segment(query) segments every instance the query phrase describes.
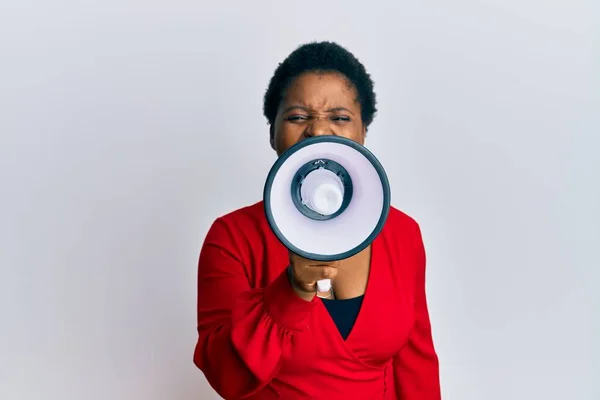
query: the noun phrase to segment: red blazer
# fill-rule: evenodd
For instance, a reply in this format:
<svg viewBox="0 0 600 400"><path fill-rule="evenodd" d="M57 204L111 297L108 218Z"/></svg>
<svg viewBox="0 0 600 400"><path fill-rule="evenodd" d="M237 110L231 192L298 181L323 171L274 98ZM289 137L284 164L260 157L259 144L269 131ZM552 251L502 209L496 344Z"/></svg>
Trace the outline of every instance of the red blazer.
<svg viewBox="0 0 600 400"><path fill-rule="evenodd" d="M393 207L382 231L372 244L372 258L369 280L361 309L350 335L344 341L320 298L315 297L311 303L300 299L290 285L286 272L288 253L269 228L264 212L263 203L259 202L216 219L208 232L199 256L198 279L198 340L195 348L194 362L217 393L225 399L328 399L367 399L441 400L437 354L433 345L425 291L425 253L419 225L409 216Z"/></svg>

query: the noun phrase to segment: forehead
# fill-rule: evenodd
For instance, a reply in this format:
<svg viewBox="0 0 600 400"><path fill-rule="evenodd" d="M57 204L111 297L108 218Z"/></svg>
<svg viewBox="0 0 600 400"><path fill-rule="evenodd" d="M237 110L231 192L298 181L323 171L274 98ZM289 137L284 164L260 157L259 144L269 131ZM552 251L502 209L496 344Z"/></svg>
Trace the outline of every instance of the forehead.
<svg viewBox="0 0 600 400"><path fill-rule="evenodd" d="M339 74L329 72L325 73L310 72L301 75L293 80L287 89L283 101L284 105L298 104L317 109L324 107L338 107L355 108L359 107L356 91L348 79Z"/></svg>

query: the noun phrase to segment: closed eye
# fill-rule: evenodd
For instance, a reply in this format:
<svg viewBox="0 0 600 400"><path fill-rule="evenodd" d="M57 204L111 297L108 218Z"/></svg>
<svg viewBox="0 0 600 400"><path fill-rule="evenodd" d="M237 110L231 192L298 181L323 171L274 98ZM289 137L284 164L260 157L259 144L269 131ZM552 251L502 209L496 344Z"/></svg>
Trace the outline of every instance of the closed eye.
<svg viewBox="0 0 600 400"><path fill-rule="evenodd" d="M297 122L304 121L308 119L308 117L301 115L293 115L288 117L287 116L286 120L292 122Z"/></svg>
<svg viewBox="0 0 600 400"><path fill-rule="evenodd" d="M349 117L345 116L336 116L331 118L332 120L337 121L348 122L352 120Z"/></svg>

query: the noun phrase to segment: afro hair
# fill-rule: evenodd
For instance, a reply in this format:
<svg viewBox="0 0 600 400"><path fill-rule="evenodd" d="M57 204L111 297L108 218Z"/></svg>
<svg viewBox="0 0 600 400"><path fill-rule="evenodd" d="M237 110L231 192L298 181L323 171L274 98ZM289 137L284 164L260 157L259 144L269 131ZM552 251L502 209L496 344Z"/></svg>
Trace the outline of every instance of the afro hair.
<svg viewBox="0 0 600 400"><path fill-rule="evenodd" d="M365 68L354 55L337 43L326 41L321 42L313 42L302 45L295 49L283 62L279 64L272 77L263 99L263 113L269 124L273 125L280 105L285 95L286 90L293 80L304 73L311 72L334 72L345 76L357 92L358 99L361 109L361 118L366 128L370 125L376 113L376 99L373 82Z"/></svg>

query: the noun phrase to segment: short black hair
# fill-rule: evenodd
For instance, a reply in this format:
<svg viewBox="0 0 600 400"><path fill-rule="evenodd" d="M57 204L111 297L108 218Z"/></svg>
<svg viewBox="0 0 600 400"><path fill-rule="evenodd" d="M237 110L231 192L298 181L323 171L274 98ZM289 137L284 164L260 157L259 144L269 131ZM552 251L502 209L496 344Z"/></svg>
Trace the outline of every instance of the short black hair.
<svg viewBox="0 0 600 400"><path fill-rule="evenodd" d="M263 113L270 125L274 124L278 109L288 87L294 79L306 72L334 72L343 75L354 87L357 93L361 111L361 118L366 127L370 125L377 111L376 106L376 98L373 81L363 65L353 54L337 43L328 41L312 42L304 44L295 49L283 62L279 64L272 77L263 99Z"/></svg>

